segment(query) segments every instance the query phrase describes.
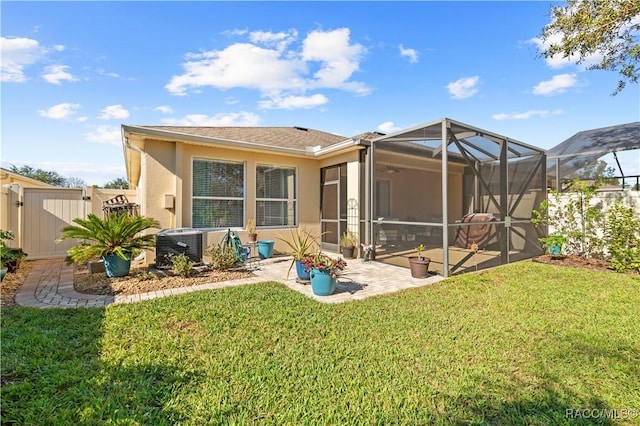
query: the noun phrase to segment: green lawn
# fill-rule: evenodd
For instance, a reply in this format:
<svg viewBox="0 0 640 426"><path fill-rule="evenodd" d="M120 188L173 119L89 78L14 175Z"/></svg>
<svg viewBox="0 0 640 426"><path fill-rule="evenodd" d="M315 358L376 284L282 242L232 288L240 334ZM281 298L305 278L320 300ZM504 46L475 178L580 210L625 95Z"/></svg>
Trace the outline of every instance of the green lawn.
<svg viewBox="0 0 640 426"><path fill-rule="evenodd" d="M336 306L318 303L276 282L202 292L103 309L47 310L13 307L2 311L2 424L8 424L217 424L408 424L640 424L640 419L613 420L605 418L575 420L564 417L568 409L617 409L619 416L640 408L640 277L523 262L472 275L459 276L428 287Z"/></svg>

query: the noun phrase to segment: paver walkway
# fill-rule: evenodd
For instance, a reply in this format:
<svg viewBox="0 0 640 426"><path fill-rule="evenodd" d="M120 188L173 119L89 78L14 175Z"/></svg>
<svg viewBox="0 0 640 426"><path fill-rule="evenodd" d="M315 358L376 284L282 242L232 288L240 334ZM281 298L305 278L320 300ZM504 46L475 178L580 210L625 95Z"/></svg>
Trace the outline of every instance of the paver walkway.
<svg viewBox="0 0 640 426"><path fill-rule="evenodd" d="M17 305L40 308L55 308L102 307L110 304L133 303L151 299L204 290L209 290L268 281L278 281L292 289L324 303L340 303L427 285L440 281L444 278L436 275L423 279L413 279L408 269L376 262L364 262L355 259L348 261L348 266L338 280L335 293L329 296L314 296L310 285L296 283L294 268L289 279L286 278L291 258L262 260L253 271L255 276L250 278L157 291L133 295L118 295L114 296L81 294L75 291L73 285L74 265L66 265L63 259L36 260L24 284L18 291L15 298Z"/></svg>

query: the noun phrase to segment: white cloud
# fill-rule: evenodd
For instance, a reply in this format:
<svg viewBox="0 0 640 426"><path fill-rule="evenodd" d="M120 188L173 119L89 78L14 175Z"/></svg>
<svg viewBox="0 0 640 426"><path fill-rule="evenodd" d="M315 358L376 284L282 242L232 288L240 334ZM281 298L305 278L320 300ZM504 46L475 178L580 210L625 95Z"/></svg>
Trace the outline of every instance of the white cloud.
<svg viewBox="0 0 640 426"><path fill-rule="evenodd" d="M123 108L119 103L118 105L114 105L108 106L103 109L101 114L98 118L106 120L113 119L117 119L119 120L128 118L130 115L129 111Z"/></svg>
<svg viewBox="0 0 640 426"><path fill-rule="evenodd" d="M187 54L186 62L182 64L183 73L172 77L165 87L173 95L185 95L188 91L196 92L203 87L211 87L223 90L234 88L245 88L259 90L262 96L269 98L276 96L284 99L293 96L303 96L306 90L314 89L333 88L363 94L369 93L370 89L363 83L349 80L357 69L366 51L362 45L350 43L350 30L345 28L335 30L327 31L316 30L308 34L297 50L292 44L296 41L298 35L295 30L277 33L258 31L248 33L250 43L234 43L223 49ZM237 31L229 34L244 35L244 31Z"/></svg>
<svg viewBox="0 0 640 426"><path fill-rule="evenodd" d="M185 95L187 89L209 86L224 90L239 87L268 91L285 89L302 88L302 82L298 75L304 70L305 66L301 61L291 60L282 57L277 50L263 48L247 43L238 43L230 46L223 50L189 55L190 60L182 65L185 72L181 75L173 76L165 88L174 95Z"/></svg>
<svg viewBox="0 0 640 426"><path fill-rule="evenodd" d="M212 116L208 116L204 114L190 114L181 119L166 119L162 120L163 124L179 126L257 126L259 121L259 116L253 113L247 112L240 112L238 113L233 113L219 114Z"/></svg>
<svg viewBox="0 0 640 426"><path fill-rule="evenodd" d="M445 87L448 89L449 93L453 99L463 99L471 97L475 95L480 90L476 87L479 81L479 76L469 77L461 78L453 82L451 82Z"/></svg>
<svg viewBox="0 0 640 426"><path fill-rule="evenodd" d="M46 66L42 75L45 81L52 84L60 85L62 81L69 81L71 82L78 81L78 79L66 70L71 67L64 65L49 65L51 66Z"/></svg>
<svg viewBox="0 0 640 426"><path fill-rule="evenodd" d="M121 130L119 127L108 125L100 125L92 132L85 134L87 141L100 144L121 145Z"/></svg>
<svg viewBox="0 0 640 426"><path fill-rule="evenodd" d="M391 121L387 121L387 122L382 123L377 126L377 130L381 132L386 134L395 132L396 131L401 130L401 128L395 125L395 123Z"/></svg>
<svg viewBox="0 0 640 426"><path fill-rule="evenodd" d="M298 34L295 29L292 29L287 32L281 32L277 33L262 31L256 31L249 33L249 38L251 42L258 44L263 44L263 45L276 47L278 51L283 51L289 45L297 39Z"/></svg>
<svg viewBox="0 0 640 426"><path fill-rule="evenodd" d="M405 57L409 58L409 62L412 63L417 63L418 61L418 52L414 49L408 48L404 48L402 44L400 44L399 47L401 57Z"/></svg>
<svg viewBox="0 0 640 426"><path fill-rule="evenodd" d="M328 103L328 98L321 94L316 94L311 96L294 96L280 97L276 96L269 100L259 102L259 107L263 109L289 109L287 110L302 108L309 109Z"/></svg>
<svg viewBox="0 0 640 426"><path fill-rule="evenodd" d="M166 105L162 105L164 106L159 106L154 109L164 114L169 114L173 113L173 109L170 106Z"/></svg>
<svg viewBox="0 0 640 426"><path fill-rule="evenodd" d="M0 63L0 81L5 82L23 82L27 80L23 70L28 66L38 62L43 59L46 53L46 49L40 45L37 40L26 38L10 38L0 37L0 55L3 59Z"/></svg>
<svg viewBox="0 0 640 426"><path fill-rule="evenodd" d="M544 59L546 63L551 69L556 69L572 65L577 65L580 58L580 54L574 54L564 58L562 54L557 54ZM541 38L535 37L529 40L529 43L534 44L539 52L546 51L552 45L562 43L562 34L557 33L548 37L545 42ZM600 63L603 57L603 53L599 52L584 56L583 62L578 65L581 70L585 70L591 66Z"/></svg>
<svg viewBox="0 0 640 426"><path fill-rule="evenodd" d="M362 83L347 81L355 71L359 70L359 64L366 52L365 48L359 44L350 44L350 31L348 27L326 32L318 30L311 32L303 42L302 58L307 62L314 61L322 62L321 68L314 74L315 80L311 87L324 88L337 88L362 94L368 93L369 89Z"/></svg>
<svg viewBox="0 0 640 426"><path fill-rule="evenodd" d="M113 78L120 78L120 75L114 72L109 72L101 68L96 69L96 71L99 75L100 75Z"/></svg>
<svg viewBox="0 0 640 426"><path fill-rule="evenodd" d="M236 36L242 36L248 34L249 31L245 29L233 29L231 30L226 30L221 33L229 37Z"/></svg>
<svg viewBox="0 0 640 426"><path fill-rule="evenodd" d="M492 118L496 120L520 120L529 119L537 116L540 117L548 117L552 115L558 115L564 112L561 110L550 111L548 110L531 110L521 113L500 113L492 115Z"/></svg>
<svg viewBox="0 0 640 426"><path fill-rule="evenodd" d="M50 107L44 110L38 110L38 113L43 117L58 120L62 120L71 119L77 112L80 107L80 104L65 103L61 103ZM83 121L86 119L83 117L76 120L78 121Z"/></svg>
<svg viewBox="0 0 640 426"><path fill-rule="evenodd" d="M541 82L533 88L533 93L537 95L551 95L559 93L564 93L569 88L576 86L577 82L576 73L570 74L561 74L553 76L551 80Z"/></svg>

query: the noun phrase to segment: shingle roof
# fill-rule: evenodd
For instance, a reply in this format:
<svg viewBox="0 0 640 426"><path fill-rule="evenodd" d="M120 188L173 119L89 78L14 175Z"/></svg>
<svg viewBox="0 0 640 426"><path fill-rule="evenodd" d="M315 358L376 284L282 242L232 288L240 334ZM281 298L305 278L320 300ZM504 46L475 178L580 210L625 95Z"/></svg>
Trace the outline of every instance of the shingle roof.
<svg viewBox="0 0 640 426"><path fill-rule="evenodd" d="M370 141L385 135L384 133L376 132L366 132L352 137L352 139L356 140L358 139Z"/></svg>
<svg viewBox="0 0 640 426"><path fill-rule="evenodd" d="M201 127L179 126L135 126L141 128L145 128L172 133L216 139L222 139L231 141L248 142L259 144L304 150L307 147L314 147L319 145L323 148L350 139L343 136L316 130L299 127Z"/></svg>

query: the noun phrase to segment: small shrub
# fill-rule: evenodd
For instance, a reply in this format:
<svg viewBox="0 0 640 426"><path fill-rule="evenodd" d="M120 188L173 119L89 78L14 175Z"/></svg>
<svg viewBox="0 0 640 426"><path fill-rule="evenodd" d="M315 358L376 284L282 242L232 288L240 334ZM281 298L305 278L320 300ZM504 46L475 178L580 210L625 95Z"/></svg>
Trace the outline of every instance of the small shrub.
<svg viewBox="0 0 640 426"><path fill-rule="evenodd" d="M640 220L631 207L626 207L618 201L610 208L606 217L606 221L604 229L604 237L611 259L610 264L611 268L619 272L623 272L629 270L635 270L640 271Z"/></svg>
<svg viewBox="0 0 640 426"><path fill-rule="evenodd" d="M234 250L231 246L224 244L215 245L215 244L208 247L206 251L206 254L211 257L211 268L219 270L227 270L233 267L237 261L236 254Z"/></svg>
<svg viewBox="0 0 640 426"><path fill-rule="evenodd" d="M193 261L184 253L176 254L169 255L169 260L172 266L172 271L176 274L182 277L188 277L194 274L193 266L197 263Z"/></svg>
<svg viewBox="0 0 640 426"><path fill-rule="evenodd" d="M564 236L566 244L564 250L567 254L573 254L585 257L601 258L604 248L603 240L599 232L604 223L603 204L596 199L597 189L601 186L601 181L597 181L593 184L588 184L575 179L567 192L550 191L548 200L541 201L539 209L532 211L532 217L531 221L535 226L548 225L552 234ZM548 243L548 236L540 239L543 245Z"/></svg>
<svg viewBox="0 0 640 426"><path fill-rule="evenodd" d="M156 275L151 272L138 272L134 277L140 281L149 281L154 280L158 278Z"/></svg>

